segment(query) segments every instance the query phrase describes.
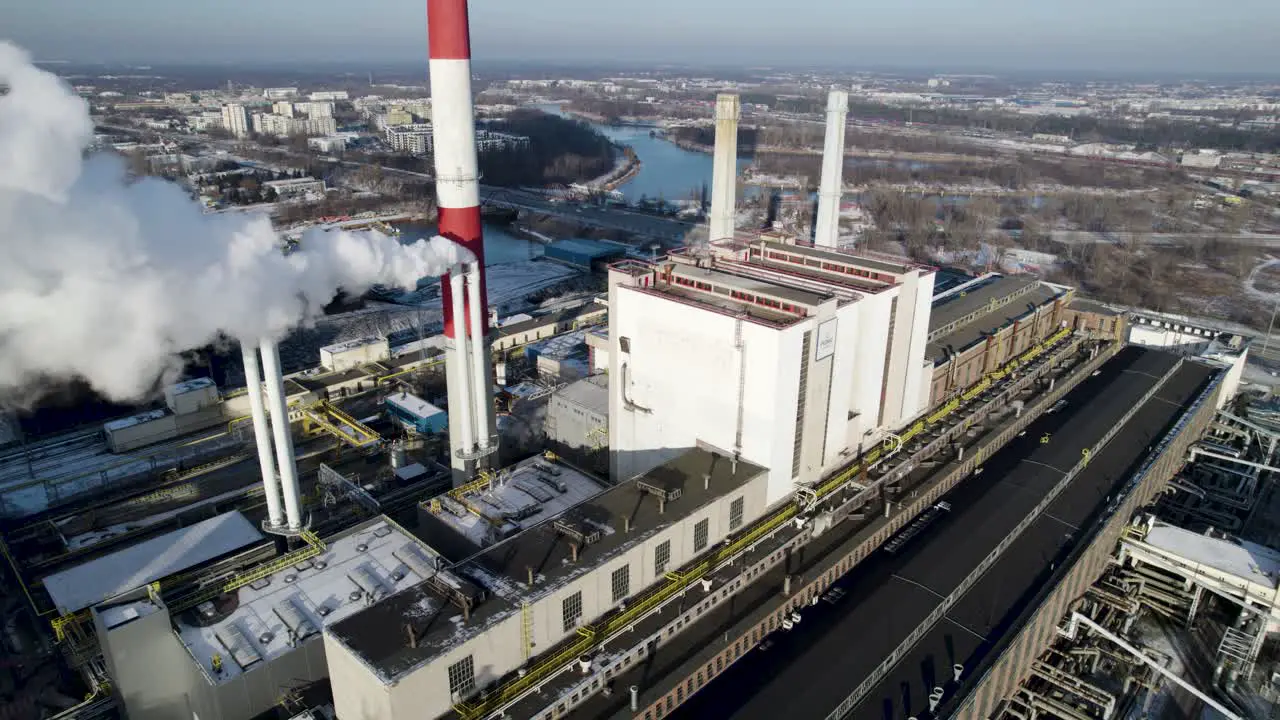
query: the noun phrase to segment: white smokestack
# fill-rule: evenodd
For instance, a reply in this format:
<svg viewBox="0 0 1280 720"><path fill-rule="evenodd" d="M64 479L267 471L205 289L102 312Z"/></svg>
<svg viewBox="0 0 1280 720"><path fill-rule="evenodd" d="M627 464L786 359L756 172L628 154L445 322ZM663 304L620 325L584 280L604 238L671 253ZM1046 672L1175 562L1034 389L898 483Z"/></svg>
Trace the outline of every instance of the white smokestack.
<svg viewBox="0 0 1280 720"><path fill-rule="evenodd" d="M301 505L295 457L286 397L280 365L278 347L272 338L262 338L261 351L267 390L271 424L274 437L277 462L289 530L302 529Z"/></svg>
<svg viewBox="0 0 1280 720"><path fill-rule="evenodd" d="M848 110L848 94L844 91L830 91L827 109L826 130L817 216L815 226L815 245L834 248L838 246L839 216L842 195L846 121Z"/></svg>
<svg viewBox="0 0 1280 720"><path fill-rule="evenodd" d="M466 452L471 452L474 447L474 421L472 417L474 405L472 388L473 380L467 361L468 336L464 329L466 315L463 284L466 270L460 265L453 268L449 273L450 287L450 302L452 306L457 329L454 340L458 361L446 366L454 369L452 382L456 383L458 402L451 402L449 409L449 421L450 433L459 432L457 442L450 444Z"/></svg>
<svg viewBox="0 0 1280 720"><path fill-rule="evenodd" d="M480 277L481 269L479 264L472 264L467 271L471 361L471 383L474 406L473 416L475 439L480 447L487 447L489 443L489 430L485 422L491 411L492 403L492 382L487 373L489 347L485 337L483 316L484 310L480 294Z"/></svg>
<svg viewBox="0 0 1280 720"><path fill-rule="evenodd" d="M301 251L286 255L267 215L208 214L176 184L148 177L131 183L122 160L110 154L82 155L94 140L87 104L55 76L32 66L26 54L11 44L0 43L0 130L0 394L10 403L33 403L52 381L80 378L113 400L132 400L150 395L162 380L175 379L182 366L178 353L230 336L239 338L282 337L290 328L319 316L339 287L357 293L376 283L412 289L420 278L440 274L452 265L473 260L470 253L440 238L406 247L381 234L308 232L301 238Z"/></svg>
<svg viewBox="0 0 1280 720"><path fill-rule="evenodd" d="M713 169L712 205L709 223L709 240L714 241L732 238L735 230L736 202L737 135L740 116L740 104L738 96L733 94L719 94L717 98L715 117L716 124Z"/></svg>
<svg viewBox="0 0 1280 720"><path fill-rule="evenodd" d="M262 380L258 365L258 343L241 340L241 347L251 411L255 441L268 511L268 526L274 528L283 526L285 517L281 507L280 488L272 455L272 445L270 431L262 396Z"/></svg>

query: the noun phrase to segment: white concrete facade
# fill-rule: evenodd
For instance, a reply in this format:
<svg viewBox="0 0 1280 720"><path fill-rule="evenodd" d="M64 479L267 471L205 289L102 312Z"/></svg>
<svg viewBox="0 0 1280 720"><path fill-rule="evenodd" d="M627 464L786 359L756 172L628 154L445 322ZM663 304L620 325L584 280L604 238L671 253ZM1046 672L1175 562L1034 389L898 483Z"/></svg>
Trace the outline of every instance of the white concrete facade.
<svg viewBox="0 0 1280 720"><path fill-rule="evenodd" d="M807 293L798 296L814 303L789 321L761 322L716 303L718 290L708 292L706 304L695 294L665 292L665 269L611 271L609 344L611 473L617 481L638 475L692 447L704 446L769 468L768 502L774 503L788 496L798 484L810 484L909 422L925 409L928 372L924 357L934 274L926 269L912 269L878 292L823 296ZM789 288L756 283L762 293L775 286L782 295Z"/></svg>

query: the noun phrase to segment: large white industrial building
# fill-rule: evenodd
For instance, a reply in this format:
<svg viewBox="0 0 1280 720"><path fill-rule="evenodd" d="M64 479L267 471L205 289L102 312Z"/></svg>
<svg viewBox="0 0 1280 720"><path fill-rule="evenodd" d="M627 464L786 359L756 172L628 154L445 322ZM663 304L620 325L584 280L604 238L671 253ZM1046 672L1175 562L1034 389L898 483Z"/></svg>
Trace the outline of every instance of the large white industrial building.
<svg viewBox="0 0 1280 720"><path fill-rule="evenodd" d="M632 477L692 447L707 447L770 468L768 500L774 503L882 438L923 412L932 365L926 363L925 353L934 271L917 265L814 248L762 236L755 239L720 242L652 264L630 261L618 264L610 272L610 446L614 478Z"/></svg>

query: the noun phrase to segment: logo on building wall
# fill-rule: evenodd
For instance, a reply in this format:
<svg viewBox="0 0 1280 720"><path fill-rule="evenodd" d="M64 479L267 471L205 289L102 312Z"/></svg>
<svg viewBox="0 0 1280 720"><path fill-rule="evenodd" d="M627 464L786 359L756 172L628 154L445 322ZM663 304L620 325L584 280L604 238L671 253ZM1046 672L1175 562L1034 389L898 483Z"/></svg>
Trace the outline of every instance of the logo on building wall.
<svg viewBox="0 0 1280 720"><path fill-rule="evenodd" d="M821 324L818 329L818 333L816 349L815 360L821 360L833 355L836 342L836 326L837 320L834 318Z"/></svg>

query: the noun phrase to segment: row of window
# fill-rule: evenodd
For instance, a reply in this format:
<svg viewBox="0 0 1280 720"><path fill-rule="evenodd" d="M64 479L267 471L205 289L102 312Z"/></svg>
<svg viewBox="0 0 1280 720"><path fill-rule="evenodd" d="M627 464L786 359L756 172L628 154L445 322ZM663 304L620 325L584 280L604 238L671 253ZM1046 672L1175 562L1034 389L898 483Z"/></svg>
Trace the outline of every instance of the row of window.
<svg viewBox="0 0 1280 720"><path fill-rule="evenodd" d="M895 277L853 266L823 261L817 261L812 259L780 252L770 251L765 255L769 259L810 267L818 267L825 271L857 276L887 283L895 283ZM753 251L753 254L758 254L758 251Z"/></svg>
<svg viewBox="0 0 1280 720"><path fill-rule="evenodd" d="M475 686L474 665L473 656L468 656L448 667L449 690L456 697L466 696ZM562 627L565 634L575 630L582 622L584 613L583 596L580 590L562 599ZM610 579L612 603L618 604L630 595L630 564L614 569ZM654 575L659 578L666 572L671 560L671 540L665 540L654 548ZM709 546L709 518L703 518L694 525L694 550L699 553ZM735 531L743 525L745 498L739 497L730 502L729 531Z"/></svg>

